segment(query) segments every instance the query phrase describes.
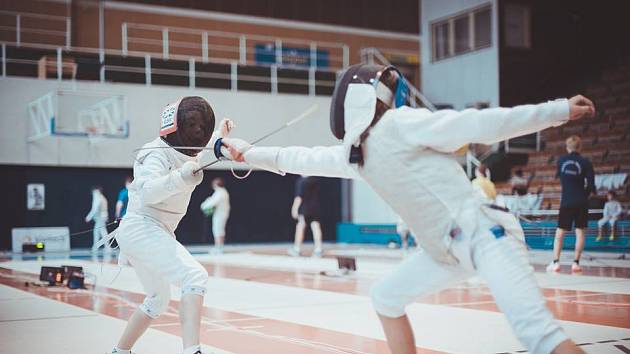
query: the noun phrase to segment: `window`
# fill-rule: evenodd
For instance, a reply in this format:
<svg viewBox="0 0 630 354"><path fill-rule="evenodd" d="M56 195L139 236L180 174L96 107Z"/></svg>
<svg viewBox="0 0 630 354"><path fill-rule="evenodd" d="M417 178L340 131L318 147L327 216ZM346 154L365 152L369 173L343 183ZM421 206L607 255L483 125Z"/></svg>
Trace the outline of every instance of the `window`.
<svg viewBox="0 0 630 354"><path fill-rule="evenodd" d="M445 58L449 56L449 23L444 23L434 27L434 58L437 60Z"/></svg>
<svg viewBox="0 0 630 354"><path fill-rule="evenodd" d="M474 34L475 42L474 44L475 48L479 48L488 47L491 45L491 12L489 8L479 11L474 14Z"/></svg>
<svg viewBox="0 0 630 354"><path fill-rule="evenodd" d="M491 6L485 6L483 7L469 10L446 19L442 19L431 24L432 32L432 45L433 61L437 61L454 56L489 47L492 45Z"/></svg>
<svg viewBox="0 0 630 354"><path fill-rule="evenodd" d="M455 48L455 54L461 54L467 52L471 49L470 44L470 39L469 16L464 16L454 20Z"/></svg>

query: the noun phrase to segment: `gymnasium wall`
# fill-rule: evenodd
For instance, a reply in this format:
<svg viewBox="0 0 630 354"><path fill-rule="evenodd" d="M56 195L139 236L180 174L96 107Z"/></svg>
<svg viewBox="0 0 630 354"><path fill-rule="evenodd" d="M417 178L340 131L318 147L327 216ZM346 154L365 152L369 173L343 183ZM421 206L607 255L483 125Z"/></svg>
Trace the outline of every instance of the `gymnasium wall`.
<svg viewBox="0 0 630 354"><path fill-rule="evenodd" d="M143 85L88 82L77 82L8 77L0 79L0 106L5 107L0 119L1 125L12 128L0 130L0 137L4 148L0 150L0 164L107 167L131 168L133 160L133 150L156 138L158 133L160 112L165 105L187 95L201 95L211 103L218 121L225 116L231 118L237 125L233 135L248 140L253 140L271 131L299 115L314 105L318 106L317 111L309 117L288 129L269 138L262 145L303 145L308 146L336 144L336 139L330 134L328 116L330 97L281 94L275 95L246 91L233 91L213 89L191 89L168 86L155 86L147 87ZM126 110L130 125L130 135L128 139L105 139L91 140L79 137L46 137L31 143L26 140L29 127L28 103L56 89L72 93L66 102L85 100L89 96L81 97L82 93L89 94L98 93L124 96L126 100ZM226 169L228 165L218 164L215 168ZM69 120L60 116L59 120Z"/></svg>
<svg viewBox="0 0 630 354"><path fill-rule="evenodd" d="M314 115L268 139L263 145L331 145L337 143L330 133L328 115L330 99L326 97L215 90L195 90L166 86L147 86L142 85L59 81L9 77L0 79L0 105L6 108L0 118L0 125L11 128L0 130L0 139L3 143L0 152L0 165L3 170L0 184L10 186L0 223L0 249L10 249L10 231L12 227L42 226L69 226L73 233L89 227L82 221L90 206L90 185L103 185L110 204L110 216L114 213L115 199L125 177L130 174L134 155L133 150L156 137L159 129L158 118L163 105L185 95L201 95L210 101L217 117L230 117L237 123L234 135L252 140L276 128L298 115L313 104L318 104L318 109ZM206 173L205 182L195 191L188 214L176 232L184 243L209 242L204 233L204 219L197 207L210 192L210 179L216 176L224 177L232 194L233 216L228 225L228 242L259 242L288 241L292 238L293 223L288 213L293 197L295 176L283 177L257 170L246 181L237 181L232 177L227 163L220 163ZM130 123L130 137L126 139L103 139L94 141L81 137L46 137L31 143L26 141L29 118L26 107L29 102L47 93L59 89L75 92L74 100L81 100L81 92L94 92L124 95ZM370 223L393 222L395 217L389 208L362 182L353 182L351 205L354 222ZM341 185L339 179L322 179L322 207L326 238L333 240L335 236L335 224L341 220ZM46 187L46 211L26 211L26 187L27 183L44 183ZM91 239L82 236L72 241L73 248L90 246Z"/></svg>
<svg viewBox="0 0 630 354"><path fill-rule="evenodd" d="M15 227L68 226L71 233L90 229L94 225L85 223L84 219L91 207L91 185L101 185L108 200L110 220L114 215L116 199L125 177L131 174L133 170L126 168L106 168L1 165L0 185L4 186L5 202L0 204L0 250L11 250L11 229ZM290 216L290 210L293 199L296 176L288 175L284 177L263 171L255 171L245 181L235 180L229 171L213 170L204 172L204 180L194 191L187 213L176 231L177 239L184 244L210 244L212 239L210 223L198 207L204 199L211 194L211 180L216 177L223 177L230 195L232 208L226 231L226 244L243 243L292 242L295 223ZM324 240L335 241L335 225L341 219L340 184L339 179L320 178L322 224ZM26 207L26 185L30 183L43 183L45 187L45 211L29 211ZM89 248L92 244L92 232L71 237L71 248Z"/></svg>
<svg viewBox="0 0 630 354"><path fill-rule="evenodd" d="M499 65L498 58L497 9L496 0L463 0L457 1L423 0L421 4L421 22L423 38L421 45L421 73L423 93L434 103L443 104L450 104L456 109L463 109L476 102L489 102L491 107L499 106ZM450 17L466 10L482 6L490 3L492 7L492 43L490 47L437 61L432 61L432 37L431 22Z"/></svg>

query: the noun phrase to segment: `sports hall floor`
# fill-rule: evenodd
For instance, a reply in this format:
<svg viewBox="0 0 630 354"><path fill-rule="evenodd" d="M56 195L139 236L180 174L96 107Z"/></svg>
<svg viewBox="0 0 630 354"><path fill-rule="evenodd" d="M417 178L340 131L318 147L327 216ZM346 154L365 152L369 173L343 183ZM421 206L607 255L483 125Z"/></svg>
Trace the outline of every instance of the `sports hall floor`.
<svg viewBox="0 0 630 354"><path fill-rule="evenodd" d="M388 353L381 329L368 297L370 285L402 260L403 252L380 247L328 245L324 258L295 258L284 255L287 245L228 247L226 254L211 257L200 248L191 250L211 275L203 316L202 339L206 353L289 354L314 353ZM113 346L122 330L126 319L144 296L132 268L124 267L119 271L113 260L89 256L88 252L74 252L70 255L49 255L38 257L0 256L0 354L30 353L47 354L103 354ZM571 253L565 252L566 259L561 274L545 274L544 266L550 259L549 252L531 251L531 261L550 308L572 338L589 353L630 353L630 260L616 259L622 255L586 253L582 263L584 267L584 275L571 275L569 269ZM416 301L408 310L416 335L418 353L506 353L525 352L510 330L483 281L473 278L454 287ZM156 321L134 349L140 354L176 354L181 352L177 312L179 293L173 288L170 311ZM26 284L37 279L41 265L81 265L96 277L96 286L85 290L71 290L59 287L45 288ZM335 255L357 256L357 272L346 276L320 275L321 271L335 271L337 266ZM422 269L418 269L417 277L423 277Z"/></svg>

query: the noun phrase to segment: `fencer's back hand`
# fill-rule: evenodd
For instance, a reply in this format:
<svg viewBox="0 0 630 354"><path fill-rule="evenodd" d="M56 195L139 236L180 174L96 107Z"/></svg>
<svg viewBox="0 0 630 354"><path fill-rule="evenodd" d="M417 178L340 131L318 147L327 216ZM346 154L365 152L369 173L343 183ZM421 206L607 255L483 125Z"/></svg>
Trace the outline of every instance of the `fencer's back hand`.
<svg viewBox="0 0 630 354"><path fill-rule="evenodd" d="M569 104L570 111L569 118L571 120L576 120L580 119L584 117L595 117L595 107L592 101L585 97L581 95L577 95L572 97L568 100Z"/></svg>
<svg viewBox="0 0 630 354"><path fill-rule="evenodd" d="M229 153L230 157L233 161L241 162L245 162L245 154L248 150L252 148L252 145L245 141L241 139L233 138L227 138L222 140L223 144L227 149Z"/></svg>
<svg viewBox="0 0 630 354"><path fill-rule="evenodd" d="M228 118L225 118L220 121L219 126L219 131L221 138L223 138L227 137L234 128L235 126L234 122Z"/></svg>
<svg viewBox="0 0 630 354"><path fill-rule="evenodd" d="M194 172L200 168L199 163L192 161L186 161L180 169L180 174L183 181L188 185L197 185L201 183L203 179L203 171Z"/></svg>

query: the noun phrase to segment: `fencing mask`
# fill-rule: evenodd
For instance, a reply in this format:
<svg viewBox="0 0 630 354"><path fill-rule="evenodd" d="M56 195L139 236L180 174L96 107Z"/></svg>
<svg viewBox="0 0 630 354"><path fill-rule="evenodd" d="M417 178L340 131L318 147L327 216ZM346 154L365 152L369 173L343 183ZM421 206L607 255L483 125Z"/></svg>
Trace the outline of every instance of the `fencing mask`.
<svg viewBox="0 0 630 354"><path fill-rule="evenodd" d="M343 72L335 87L332 98L330 114L330 125L333 135L339 139L346 141L350 140L353 145L359 137L370 125L376 112L377 100L383 103L386 108L397 108L409 103L409 90L407 82L398 69L393 66L387 66L367 64L357 64L350 67Z"/></svg>
<svg viewBox="0 0 630 354"><path fill-rule="evenodd" d="M166 106L162 112L161 121L160 137L168 144L181 153L191 156L195 156L202 150L177 149L177 147L193 146L204 147L208 144L214 129L215 123L215 118L214 113L210 105L204 98L196 96L189 96L183 98L176 102Z"/></svg>

